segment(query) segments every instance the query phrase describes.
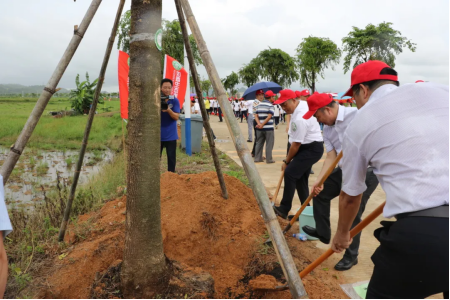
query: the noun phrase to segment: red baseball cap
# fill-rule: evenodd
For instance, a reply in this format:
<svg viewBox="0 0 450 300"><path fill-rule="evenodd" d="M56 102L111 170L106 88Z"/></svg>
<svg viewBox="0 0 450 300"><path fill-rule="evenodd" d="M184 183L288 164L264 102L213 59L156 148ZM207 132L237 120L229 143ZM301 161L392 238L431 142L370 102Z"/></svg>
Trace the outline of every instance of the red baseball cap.
<svg viewBox="0 0 450 300"><path fill-rule="evenodd" d="M269 90L265 93L265 97L272 97L277 95L275 94L270 90Z"/></svg>
<svg viewBox="0 0 450 300"><path fill-rule="evenodd" d="M343 96L353 96L353 92L352 87L355 85L370 81L377 80L387 80L398 81L398 76L394 75L384 74L380 74L384 68L392 68L385 63L381 61L375 60L371 60L361 64L354 68L351 75L351 86Z"/></svg>
<svg viewBox="0 0 450 300"><path fill-rule="evenodd" d="M295 91L295 94L298 99L301 95L301 91Z"/></svg>
<svg viewBox="0 0 450 300"><path fill-rule="evenodd" d="M294 99L297 97L294 91L293 91L289 89L284 89L286 90L282 90L279 92L280 96L274 103L275 104L279 104L283 103L288 100L290 99Z"/></svg>
<svg viewBox="0 0 450 300"><path fill-rule="evenodd" d="M418 80L416 81L414 82L416 83L425 82L422 80Z"/></svg>
<svg viewBox="0 0 450 300"><path fill-rule="evenodd" d="M301 93L300 96L309 96L310 95L310 91L307 89L303 90L299 93Z"/></svg>
<svg viewBox="0 0 450 300"><path fill-rule="evenodd" d="M309 110L303 117L304 119L308 119L312 117L316 112L319 109L327 105L333 101L334 101L332 97L328 94L324 93L320 94L320 93L315 94L315 93L307 99L307 103L309 108Z"/></svg>
<svg viewBox="0 0 450 300"><path fill-rule="evenodd" d="M264 93L263 89L258 90L256 91L256 95L260 94L264 94Z"/></svg>

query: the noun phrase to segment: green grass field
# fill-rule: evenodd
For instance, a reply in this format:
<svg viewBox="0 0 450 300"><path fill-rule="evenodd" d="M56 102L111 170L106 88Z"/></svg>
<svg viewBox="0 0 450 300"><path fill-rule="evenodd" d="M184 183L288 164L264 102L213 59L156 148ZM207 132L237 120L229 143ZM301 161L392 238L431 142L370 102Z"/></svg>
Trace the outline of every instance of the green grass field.
<svg viewBox="0 0 450 300"><path fill-rule="evenodd" d="M61 98L52 98L49 102L26 147L45 149L78 149L80 148L88 115L71 116L67 116L60 118L55 118L47 114L52 111L70 110L71 106L69 100ZM120 115L120 104L119 99L112 99L112 101L106 101L105 104L99 104L97 108L98 114L95 116L89 139L88 149L103 149L107 148L116 149L121 145L122 127ZM35 105L37 98L0 98L0 145L9 147L15 142ZM103 107L109 112L104 112Z"/></svg>

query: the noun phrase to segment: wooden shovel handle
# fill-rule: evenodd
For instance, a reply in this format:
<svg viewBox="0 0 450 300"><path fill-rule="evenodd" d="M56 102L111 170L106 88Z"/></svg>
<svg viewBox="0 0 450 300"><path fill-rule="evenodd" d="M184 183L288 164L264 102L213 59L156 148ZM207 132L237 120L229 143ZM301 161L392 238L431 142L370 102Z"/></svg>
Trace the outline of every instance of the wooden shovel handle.
<svg viewBox="0 0 450 300"><path fill-rule="evenodd" d="M314 190L312 190L306 201L305 201L295 215L288 224L283 231L283 233L286 233L292 226L297 220L300 215L311 200L313 198ZM320 180L318 185L323 185L323 184L336 167L342 157L343 153L343 151L341 151L336 158L332 164L331 164L326 172Z"/></svg>
<svg viewBox="0 0 450 300"><path fill-rule="evenodd" d="M350 234L351 238L352 238L360 232L369 224L383 212L383 209L386 203L387 202L384 202L371 213L356 226L350 231ZM330 248L317 259L309 265L301 272L300 273L300 278L304 278L307 275L314 269L323 262L335 252Z"/></svg>
<svg viewBox="0 0 450 300"><path fill-rule="evenodd" d="M275 204L276 205L278 204L277 199L278 194L284 177L284 171L285 173L284 169L282 172L278 183L277 188L273 197L273 201Z"/></svg>

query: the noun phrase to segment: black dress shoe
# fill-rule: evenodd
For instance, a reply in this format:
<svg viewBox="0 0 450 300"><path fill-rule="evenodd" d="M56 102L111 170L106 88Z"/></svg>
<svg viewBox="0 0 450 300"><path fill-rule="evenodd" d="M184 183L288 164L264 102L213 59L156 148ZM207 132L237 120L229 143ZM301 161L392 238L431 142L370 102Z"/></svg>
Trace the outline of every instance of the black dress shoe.
<svg viewBox="0 0 450 300"><path fill-rule="evenodd" d="M353 260L349 259L350 258L343 257L335 266L334 268L339 271L345 271L350 269L359 262L357 258Z"/></svg>
<svg viewBox="0 0 450 300"><path fill-rule="evenodd" d="M307 234L313 237L318 238L321 242L325 244L329 244L330 243L330 239L327 239L323 237L318 234L316 229L310 226L306 225L302 227L303 231Z"/></svg>
<svg viewBox="0 0 450 300"><path fill-rule="evenodd" d="M273 206L274 211L276 215L284 219L287 219L288 216L287 213L282 212L279 207Z"/></svg>

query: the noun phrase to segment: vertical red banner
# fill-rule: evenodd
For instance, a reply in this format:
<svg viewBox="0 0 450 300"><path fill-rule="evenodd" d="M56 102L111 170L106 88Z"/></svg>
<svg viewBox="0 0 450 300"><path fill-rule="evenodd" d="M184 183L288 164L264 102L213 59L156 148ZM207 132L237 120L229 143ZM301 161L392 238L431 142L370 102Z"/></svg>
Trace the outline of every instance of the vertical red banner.
<svg viewBox="0 0 450 300"><path fill-rule="evenodd" d="M128 119L128 107L129 85L129 55L125 52L119 50L118 69L119 92L120 96L120 105L121 115L122 119Z"/></svg>
<svg viewBox="0 0 450 300"><path fill-rule="evenodd" d="M173 80L173 85L172 94L178 99L180 104L180 108L183 107L184 100L186 93L188 76L187 72L179 62L173 58L165 54L164 66L164 70L163 74L165 79L166 78Z"/></svg>

